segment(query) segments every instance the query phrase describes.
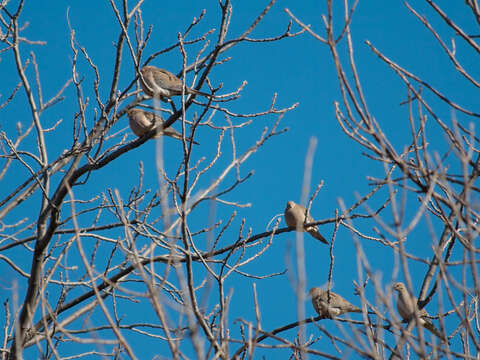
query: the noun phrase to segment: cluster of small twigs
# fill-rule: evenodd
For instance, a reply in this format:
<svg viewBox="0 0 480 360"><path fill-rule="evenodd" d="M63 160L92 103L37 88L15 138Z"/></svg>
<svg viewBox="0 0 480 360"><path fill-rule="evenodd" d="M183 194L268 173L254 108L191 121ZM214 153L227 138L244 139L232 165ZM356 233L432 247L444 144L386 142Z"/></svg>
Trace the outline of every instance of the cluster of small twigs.
<svg viewBox="0 0 480 360"><path fill-rule="evenodd" d="M251 171L242 177L239 168L270 139L286 131L278 128L282 115L296 107L277 108L275 95L265 111L254 113L236 113L228 107L241 96L245 83L229 94L216 94L215 101L203 102L192 96L182 96L180 110L176 109L174 101L170 101L171 109L160 109L158 101L153 103L155 110L168 115L163 126L168 127L178 120L182 123L183 153L173 177L166 174L161 155L157 156L160 189L154 193L144 186L145 167L140 163L138 179L126 199L117 188L107 188L98 195L84 197L78 189L94 182L100 170L144 143L155 135L154 130L135 140L113 129L129 109L147 100L147 96L137 90L139 69L168 52L177 51L184 62L180 72L185 83L187 74L193 74L193 81L198 89L206 83L215 94L222 86L212 87L209 73L229 62L228 50L243 42L274 42L299 35L290 31L291 23L282 34L271 38L251 38L251 34L273 5L273 0L238 37L228 35L233 8L229 0L219 1L220 19L217 31L211 30L197 37L191 36L204 17L204 11L178 36L178 41L167 48L143 57L154 28L144 28L141 0L132 6L109 1L119 27L112 74L103 74L77 38L75 29L69 23L72 66L71 75L55 96L47 101L43 101L41 72L33 51L28 59L21 52L25 44L46 45L21 37L24 0L15 5L4 2L0 6L2 52L13 52L19 82L1 108L13 105L24 91L33 120L25 130L19 121L18 134L1 133L3 166L0 177L19 184L0 200L1 237L0 242L1 259L29 283L24 299L20 299L18 289L12 289L14 304L6 304L5 334L1 358L21 358L25 349L36 345L44 357L62 358L62 343L94 343L97 355L112 356L123 353L134 359L139 353L127 335L131 333L166 341L174 359L184 356L183 342L191 343L200 359L212 353L227 355L229 295L224 293L224 282L233 274L251 276L240 269L260 257L272 243L273 233L254 236L241 228L234 241L226 239L235 211L225 225L221 221L193 230L188 219L202 212L198 208L219 203L241 208L241 202L227 202L221 199L251 177ZM63 144L67 149L53 159L49 158L52 145L44 138L59 129L62 121L46 129L42 117L46 109L70 100L78 106L73 118L72 139ZM216 152L195 162L192 158L192 146L185 141L186 130L194 137L198 128L207 128L217 134ZM276 115L276 121L242 152L237 151L235 137L237 129L248 126L255 118ZM150 307L155 320L133 323L123 322L118 312L123 302ZM121 68L127 63L132 63L132 81L124 88L120 87ZM218 300L213 308L205 308L202 298L211 296L213 286ZM22 217L22 205L38 209L38 218ZM221 160L226 147L226 135L230 136L232 159L227 162ZM103 313L89 326L69 327L78 320L88 323L95 312ZM31 260L30 271L15 262L15 255ZM38 153L23 150L22 145L37 143ZM75 98L70 99L64 94L69 85L74 87ZM171 319L180 316L186 320L185 324L172 325ZM94 75L91 88L84 79L85 63L88 76ZM190 48L199 44L201 48L190 61ZM93 353L89 347L74 356L80 357ZM219 125L214 116L225 118L226 125ZM33 63L34 77L30 78L28 69ZM208 236L201 248L197 239ZM209 172L221 173L212 181ZM109 335L104 337L94 335L107 330ZM108 346L108 351L98 352L99 347ZM13 172L24 175L11 179ZM108 93L108 98L103 101L101 93ZM138 282L145 285L141 291L137 286ZM215 230L219 236L211 238Z"/></svg>
<svg viewBox="0 0 480 360"><path fill-rule="evenodd" d="M372 185L385 188L388 192L389 216L382 215L363 204L378 225L374 230L378 233L377 241L391 248L400 261L392 273L392 282L402 273L410 293L418 289L418 305L421 310L437 295L440 325L444 334L458 342L456 351L447 344L434 345L428 342L420 327L418 337L409 332L415 327L415 320L403 329L399 322L390 322L397 336L391 342L384 334L385 327L373 327L370 319L354 329L355 341L336 339L357 353L370 358L399 357L409 356L402 351L405 342L409 345L409 351L419 358L441 358L447 356L475 359L480 350L478 318L478 298L480 294L478 232L479 211L477 206L479 166L479 145L473 124L480 116L478 109L470 109L455 102L456 94L446 95L436 88L427 80L401 67L370 42L365 42L375 55L398 76L405 86L408 99L399 105L408 107L408 118L402 126L410 128L411 138L400 151L394 144L394 134L387 134L381 121L377 120L367 104L354 56L354 42L350 24L358 4L357 0L350 7L346 1L342 29L337 35L332 24L340 18L333 15L331 0L327 4L327 15L323 17L325 35L321 35L287 9L287 13L297 24L330 50L338 76L342 101L335 103L336 118L344 133L364 148L364 155L381 165L386 175L383 179L371 178ZM478 54L480 49L473 36L468 34L433 1L425 0L457 38L452 38L450 47L426 17L419 14L409 2L404 5L430 32L443 49L451 62L453 71L460 73L466 80L464 86L473 85L479 88L473 72L466 69L456 54L456 39ZM370 303L365 297L364 286L357 287L363 303L374 309L380 305L386 308L389 315L395 319L391 290L384 287L372 268L360 240L368 238L356 230L351 218L341 223L352 231L356 246L360 282L371 277L376 297L376 304ZM406 244L413 241L428 241L431 245L431 255L426 257L407 251ZM425 219L429 227L430 239L408 238L421 219ZM468 9L480 25L480 9L474 0L465 2ZM435 109L446 107L459 114L450 119L443 119ZM422 274L413 274L411 269L414 262L426 264L428 269ZM437 125L442 131L445 139L429 136L429 130ZM406 205L407 199L417 199L418 208L413 213ZM388 321L379 311L375 311L381 320ZM447 327L445 314L452 314ZM345 54L340 46L341 42L346 42ZM444 308L452 309L442 315ZM385 241L391 237L395 241Z"/></svg>

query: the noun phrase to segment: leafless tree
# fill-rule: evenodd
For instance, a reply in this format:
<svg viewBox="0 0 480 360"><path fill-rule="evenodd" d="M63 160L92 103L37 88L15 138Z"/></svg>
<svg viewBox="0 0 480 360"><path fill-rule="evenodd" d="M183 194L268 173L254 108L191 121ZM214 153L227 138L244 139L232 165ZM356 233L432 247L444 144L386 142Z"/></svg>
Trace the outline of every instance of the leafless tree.
<svg viewBox="0 0 480 360"><path fill-rule="evenodd" d="M138 338L169 351L165 358L253 358L257 353L287 351L293 359L317 356L332 359L341 358L345 348L359 356L371 358L418 357L475 359L479 353L480 324L478 317L479 271L477 181L479 164L478 139L471 124L480 114L456 103L455 94L445 95L419 76L398 65L367 41L374 56L401 78L406 90L408 115L403 126L411 128L411 139L397 148L367 105L356 64L351 22L359 1L351 5L345 0L343 16L334 16L331 0L327 0L323 29L314 29L286 9L291 19L284 31L269 38L257 38L250 35L276 2L272 0L237 37L228 32L234 14L230 0L218 1L218 22L201 35L198 25L205 21L204 12L184 27L173 44L157 51L149 46L154 27L142 21L143 0L133 3L109 1L119 27L110 74L103 73L77 38L78 31L70 25L72 75L51 99L43 101L41 72L33 50L25 57L24 47L49 45L22 36L27 20L23 18L24 0L1 3L0 8L2 53L12 53L14 68L18 83L0 105L0 110L21 105L30 109L30 124L18 122L17 133L0 132L2 163L0 181L17 184L0 198L0 258L28 284L24 296L13 287L5 304L2 358L80 358L88 356L142 358ZM244 42L259 46L299 36L311 36L329 48L339 80L340 94L334 109L337 121L347 136L365 149L363 154L384 170L384 178L370 178L371 190L351 205L341 202L331 217L314 224L334 223L328 276L325 280L331 289L334 278L343 275L334 271L336 233L345 228L352 237L358 261L357 293L363 312L359 320L322 314L314 318L307 316L303 233L297 233L296 264L297 321L269 329L263 324L255 281L284 274L272 270L268 275L248 273L248 264L260 261L279 234L296 230L274 223L273 230L253 234L244 218L238 230L232 226L237 210L250 205L236 195L238 186L251 179L252 171L245 173L245 160L263 149L263 144L287 131L279 126L283 117L298 104L278 108L275 94L263 112L241 113L233 110L246 85L215 83L215 70L229 65L231 49ZM120 161L157 134L156 128L137 138L118 124L133 107L147 108L165 118L164 127L181 126L183 157L174 161L175 171L165 171L166 155L162 137L156 138L156 169L145 169L141 161L127 193L113 186L94 192L91 187L109 164ZM165 53L176 53L182 62L177 76L183 80L182 95L169 99L152 99L140 89L140 68L154 64ZM230 319L232 294L225 287L235 274L250 282L254 300L255 318ZM378 276L363 248L366 241L390 250L398 260L387 287ZM46 128L44 119L46 111L67 101L77 104L70 138L60 135L54 145L45 138L60 132L62 121ZM467 82L479 87L471 71L464 68L456 55L456 39L449 46L429 21L405 4L443 48L453 67ZM418 311L403 322L396 311L392 285L402 272L409 293L418 297ZM429 223L432 247L428 257L410 250L411 234L423 218ZM433 1L425 0L464 45L479 53L474 34L468 34ZM435 298L439 305L432 317L448 341L435 340L421 327L421 311ZM238 147L237 133L262 117L271 122L259 137ZM310 190L312 143L308 155L302 199L309 210L322 185ZM216 142L215 151L194 156L198 132L207 132ZM447 121L434 112L439 103L454 110L457 116ZM428 135L430 127L439 126L448 140L448 147ZM207 220L217 205L232 210L220 220ZM463 4L480 24L480 10L474 0ZM145 173L157 175L159 187L153 190L145 184ZM415 263L425 264L427 270L421 275L410 270ZM143 315L140 320L122 314L126 307ZM208 92L213 96L188 95L187 87ZM38 209L36 218L25 217L26 209ZM407 198L419 201L415 209L406 206ZM372 232L366 233L357 222L369 223ZM333 344L332 351L323 349L323 340ZM25 269L16 259L28 260L30 268ZM332 321L340 331L324 326ZM52 157L59 143L64 150ZM372 287L375 299L366 295ZM84 78L93 77L91 85Z"/></svg>
<svg viewBox="0 0 480 360"><path fill-rule="evenodd" d="M478 299L480 294L478 231L478 183L479 167L478 138L475 133L475 122L480 116L480 112L458 104L455 99L465 86L480 87L473 69L467 69L457 55L457 46L478 55L480 49L473 34L469 34L434 1L425 0L433 15L442 20L443 29L435 29L427 17L415 10L416 5L405 2L405 6L432 36L432 41L439 44L450 61L452 67L444 70L458 72L464 81L458 84L456 93L445 94L431 84L432 80L408 71L367 40L365 45L382 61L378 66L386 66L398 76L404 87L407 100L399 104L408 107L408 115L400 126L410 129L411 137L400 146L395 145L395 134L389 134L385 129L387 122L377 120L366 100L354 50L357 44L352 33L351 26L359 0L350 5L345 0L343 16L334 16L333 1L326 1L327 14L322 17L323 29L316 29L306 24L291 11L286 9L290 17L322 45L327 46L333 59L340 87L340 99L335 104L336 119L346 135L363 147L365 155L384 169L385 177L381 179L370 177L372 186L384 186L388 191L388 212L376 213L365 203L365 209L374 216L376 239L360 232L351 218L347 217L341 223L352 231L357 253L359 272L357 291L365 305L377 314L377 322L364 313L362 322L354 322L353 335L342 337L328 335L332 340L352 349L357 354L371 358L413 357L418 358L477 358L479 353ZM393 271L391 284L402 272L410 295L418 296L418 309L404 327L396 311L395 298L390 287L385 287L370 265L369 257L362 245L366 239L378 241L379 246L388 246L399 259ZM422 331L420 313L436 294L438 304L434 318L439 320L441 331L449 341L435 341L430 334ZM429 227L430 239L416 239L412 236L421 219L425 219ZM480 24L480 13L477 1L465 1L464 8ZM420 255L414 242L430 243L431 251L428 256ZM365 288L371 278L376 299L365 299ZM445 39L439 34L446 29L455 34L455 38ZM426 265L423 274L411 270L418 263ZM444 138L430 135L434 128L440 128ZM407 205L408 200L417 200L416 208ZM444 107L451 118L446 119L436 112L445 113ZM339 32L333 24L343 24ZM341 210L347 208L340 201ZM448 346L455 341L456 347Z"/></svg>

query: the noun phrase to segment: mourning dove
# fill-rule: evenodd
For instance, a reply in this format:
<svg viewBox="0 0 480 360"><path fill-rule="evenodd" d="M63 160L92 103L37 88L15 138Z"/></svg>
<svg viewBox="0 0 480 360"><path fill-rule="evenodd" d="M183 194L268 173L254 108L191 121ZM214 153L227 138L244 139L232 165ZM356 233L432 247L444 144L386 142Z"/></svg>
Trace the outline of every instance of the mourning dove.
<svg viewBox="0 0 480 360"><path fill-rule="evenodd" d="M157 138L163 135L182 140L182 135L177 131L171 127L162 130L163 120L159 115L136 108L133 108L128 111L129 123L131 129L136 136L140 137L155 127L159 128L158 129L157 134L153 137ZM186 138L187 142L192 140L190 138ZM198 144L197 142L193 141L194 144Z"/></svg>
<svg viewBox="0 0 480 360"><path fill-rule="evenodd" d="M154 97L169 97L182 94L182 88L183 82L173 74L166 70L151 66L144 66L140 71L142 76L140 77L142 90L148 95ZM208 97L214 96L185 86L185 93L190 94L196 94Z"/></svg>
<svg viewBox="0 0 480 360"><path fill-rule="evenodd" d="M416 297L410 295L405 286L402 282L398 282L394 284L393 289L398 292L397 305L397 309L402 319L406 321L410 321L414 316L415 307L418 306ZM428 317L429 316L425 308L418 311L421 326L423 326L443 341L447 341L446 339L440 331L436 329L431 321Z"/></svg>
<svg viewBox="0 0 480 360"><path fill-rule="evenodd" d="M311 223L315 220L308 214L306 222L305 219L306 208L292 201L288 201L284 213L284 217L286 222L289 227L294 227L298 231L306 231L315 238L321 241L326 244L328 244L327 240L319 233L317 226L310 226L306 228L304 226L305 223Z"/></svg>
<svg viewBox="0 0 480 360"><path fill-rule="evenodd" d="M361 312L363 311L346 300L341 296L331 291L325 290L318 287L314 287L310 289L308 294L312 297L312 304L315 310L319 315L329 317L336 316L344 314L348 312Z"/></svg>

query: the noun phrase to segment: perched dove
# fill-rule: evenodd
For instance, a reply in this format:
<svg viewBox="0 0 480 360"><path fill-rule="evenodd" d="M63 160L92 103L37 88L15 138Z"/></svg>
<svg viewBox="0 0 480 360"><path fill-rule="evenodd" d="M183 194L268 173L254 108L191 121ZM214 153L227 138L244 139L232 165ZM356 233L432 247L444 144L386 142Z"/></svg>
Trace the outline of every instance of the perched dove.
<svg viewBox="0 0 480 360"><path fill-rule="evenodd" d="M133 108L128 111L129 123L131 129L136 136L140 137L155 127L158 127L158 131L154 138L157 138L163 135L182 140L182 135L177 131L171 127L164 129L160 128L163 124L163 119L159 115L136 108ZM191 141L190 137L185 139L188 141ZM194 144L198 144L197 142L193 141Z"/></svg>
<svg viewBox="0 0 480 360"><path fill-rule="evenodd" d="M344 314L348 312L361 312L363 311L346 300L341 296L331 291L325 290L318 287L314 287L310 289L308 294L312 297L312 304L316 312L320 315L329 317L336 316Z"/></svg>
<svg viewBox="0 0 480 360"><path fill-rule="evenodd" d="M140 71L142 76L140 78L143 91L148 95L154 97L154 96L161 97L169 97L182 94L182 81L173 74L166 70L151 66L144 66ZM186 86L184 91L188 94L196 94L208 97L212 97L214 95L209 94L190 88Z"/></svg>
<svg viewBox="0 0 480 360"><path fill-rule="evenodd" d="M402 282L398 282L394 284L393 289L398 292L397 305L397 309L402 319L407 321L411 320L414 316L415 307L418 306L416 297L410 295L407 290L405 286ZM443 341L447 341L447 340L440 331L436 329L431 321L428 317L428 313L424 308L418 311L420 320L420 324L430 331L436 336Z"/></svg>
<svg viewBox="0 0 480 360"><path fill-rule="evenodd" d="M297 231L306 231L315 238L323 242L323 243L328 244L327 240L319 233L317 226L310 226L306 228L304 226L305 223L311 223L315 220L308 214L306 222L305 219L306 208L292 201L288 201L284 213L284 217L286 222L289 227L295 227Z"/></svg>

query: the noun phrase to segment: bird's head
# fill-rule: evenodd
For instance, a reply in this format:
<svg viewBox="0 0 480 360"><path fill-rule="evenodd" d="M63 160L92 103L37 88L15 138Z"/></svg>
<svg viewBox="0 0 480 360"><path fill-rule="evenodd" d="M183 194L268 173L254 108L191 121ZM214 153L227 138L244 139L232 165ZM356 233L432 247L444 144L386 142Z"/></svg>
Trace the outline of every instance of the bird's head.
<svg viewBox="0 0 480 360"><path fill-rule="evenodd" d="M288 201L286 206L286 210L288 210L294 207L295 206L295 202L291 201Z"/></svg>
<svg viewBox="0 0 480 360"><path fill-rule="evenodd" d="M322 294L323 290L319 287L314 287L310 289L308 293L308 298L313 298L318 297Z"/></svg>
<svg viewBox="0 0 480 360"><path fill-rule="evenodd" d="M140 71L143 76L149 72L155 69L155 67L154 66L146 65L147 66L143 66Z"/></svg>
<svg viewBox="0 0 480 360"><path fill-rule="evenodd" d="M402 282L398 282L394 284L393 287L394 290L399 292L404 290L406 289L404 284Z"/></svg>
<svg viewBox="0 0 480 360"><path fill-rule="evenodd" d="M130 109L129 109L127 113L129 117L131 117L138 113L143 111L143 110L136 108L132 108Z"/></svg>

